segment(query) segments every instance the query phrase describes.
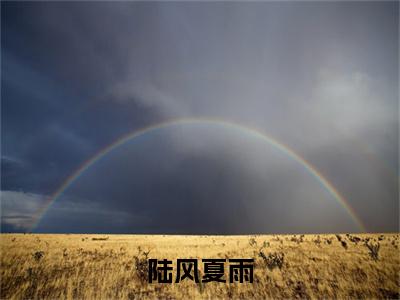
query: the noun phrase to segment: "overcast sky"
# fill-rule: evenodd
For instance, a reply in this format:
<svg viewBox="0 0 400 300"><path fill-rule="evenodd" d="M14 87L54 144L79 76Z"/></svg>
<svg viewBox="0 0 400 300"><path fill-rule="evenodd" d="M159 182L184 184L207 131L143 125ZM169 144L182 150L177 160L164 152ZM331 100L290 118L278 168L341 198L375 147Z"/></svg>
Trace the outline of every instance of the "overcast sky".
<svg viewBox="0 0 400 300"><path fill-rule="evenodd" d="M164 121L179 118L214 118L256 128L286 145L312 165L341 193L369 232L399 231L398 80L399 2L263 2L239 3L217 2L1 2L1 228L3 232L30 231L38 220L34 218L49 198L81 164L125 134ZM298 162L269 144L233 128L203 123L170 126L144 135L117 148L84 172L57 200L33 230L40 232L177 233L209 233L228 234L251 233L352 232L360 231L344 207Z"/></svg>

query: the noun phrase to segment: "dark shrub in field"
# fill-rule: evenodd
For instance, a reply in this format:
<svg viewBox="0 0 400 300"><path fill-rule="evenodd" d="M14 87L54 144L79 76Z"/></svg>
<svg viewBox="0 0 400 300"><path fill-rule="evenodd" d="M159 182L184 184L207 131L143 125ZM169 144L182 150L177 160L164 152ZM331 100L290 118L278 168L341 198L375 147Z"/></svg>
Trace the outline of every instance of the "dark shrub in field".
<svg viewBox="0 0 400 300"><path fill-rule="evenodd" d="M95 237L91 239L94 241L105 241L109 239L109 237L99 237L97 238Z"/></svg>
<svg viewBox="0 0 400 300"><path fill-rule="evenodd" d="M347 243L346 242L342 240L341 243L342 247L347 250L348 246L347 248Z"/></svg>
<svg viewBox="0 0 400 300"><path fill-rule="evenodd" d="M143 251L139 246L138 248L138 255L134 256L135 266L136 273L139 279L143 282L147 282L148 278L149 270L148 260L148 256L150 252L150 250L146 252L147 251Z"/></svg>
<svg viewBox="0 0 400 300"><path fill-rule="evenodd" d="M261 250L258 255L262 258L266 265L269 270L273 270L276 266L277 267L280 269L281 269L284 263L284 253L280 253L276 252L270 253L267 255L265 255Z"/></svg>
<svg viewBox="0 0 400 300"><path fill-rule="evenodd" d="M377 260L379 259L379 253L380 245L379 243L375 244L369 243L365 243L365 245L369 250L369 254L372 259L376 261Z"/></svg>
<svg viewBox="0 0 400 300"><path fill-rule="evenodd" d="M36 251L33 255L32 253L33 258L37 261L40 261L43 257L44 256L44 252L42 251Z"/></svg>

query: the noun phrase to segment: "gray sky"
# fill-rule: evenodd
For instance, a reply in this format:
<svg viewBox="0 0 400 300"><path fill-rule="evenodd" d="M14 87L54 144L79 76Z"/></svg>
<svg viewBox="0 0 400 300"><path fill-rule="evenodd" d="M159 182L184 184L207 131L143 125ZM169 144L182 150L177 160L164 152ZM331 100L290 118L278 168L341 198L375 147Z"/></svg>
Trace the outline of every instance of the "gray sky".
<svg viewBox="0 0 400 300"><path fill-rule="evenodd" d="M180 118L214 118L256 128L286 145L318 170L340 192L369 231L398 231L399 222L398 155L398 79L399 2L370 2L113 2L2 2L1 129L1 231L29 231L37 221L35 217L49 198L81 164L125 134L168 120ZM191 233L270 233L359 231L346 210L303 166L271 145L235 129L208 124L172 126L149 133L114 150L87 170L68 188L43 217L35 230L40 232Z"/></svg>

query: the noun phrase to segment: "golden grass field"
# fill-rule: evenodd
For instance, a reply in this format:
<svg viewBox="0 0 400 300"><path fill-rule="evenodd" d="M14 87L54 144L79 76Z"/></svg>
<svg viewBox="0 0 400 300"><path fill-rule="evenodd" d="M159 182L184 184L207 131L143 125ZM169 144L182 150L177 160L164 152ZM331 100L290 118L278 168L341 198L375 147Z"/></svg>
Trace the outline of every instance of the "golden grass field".
<svg viewBox="0 0 400 300"><path fill-rule="evenodd" d="M77 298L81 299L152 298L175 298L179 299L198 298L385 298L395 299L399 298L400 281L399 264L399 234L315 235L262 235L240 236L188 236L134 235L40 234L0 234L1 252L1 299L16 298ZM199 283L189 280L171 284L147 283L147 274L143 275L140 270L148 265L144 252L150 251L147 258L170 259L176 262L176 258L199 258L199 269L202 270L201 258L254 258L254 283L221 283L215 282Z"/></svg>

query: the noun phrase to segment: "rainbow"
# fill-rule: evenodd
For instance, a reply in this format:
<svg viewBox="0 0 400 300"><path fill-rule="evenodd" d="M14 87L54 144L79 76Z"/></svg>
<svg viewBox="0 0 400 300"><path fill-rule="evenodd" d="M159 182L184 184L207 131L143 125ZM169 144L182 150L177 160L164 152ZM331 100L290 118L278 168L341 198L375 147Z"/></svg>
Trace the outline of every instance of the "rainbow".
<svg viewBox="0 0 400 300"><path fill-rule="evenodd" d="M115 149L129 141L138 137L154 131L175 125L196 124L205 124L218 126L220 127L233 129L250 136L261 140L271 145L285 154L301 165L311 175L320 183L347 212L355 224L362 232L366 232L366 228L356 214L353 209L347 201L331 183L312 165L298 154L288 147L270 136L257 129L228 121L218 119L204 118L186 118L184 119L175 119L159 123L133 131L121 137L109 145L99 151L88 160L81 164L79 168L67 178L61 186L47 199L45 203L37 213L30 231L34 231L38 226L46 213L63 193L66 190L88 169L97 162Z"/></svg>

